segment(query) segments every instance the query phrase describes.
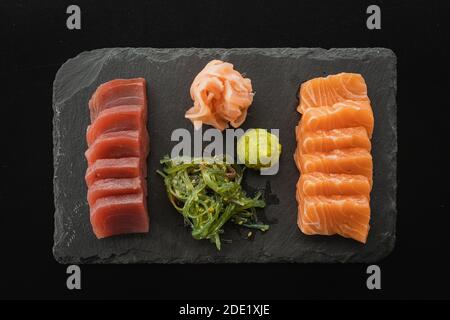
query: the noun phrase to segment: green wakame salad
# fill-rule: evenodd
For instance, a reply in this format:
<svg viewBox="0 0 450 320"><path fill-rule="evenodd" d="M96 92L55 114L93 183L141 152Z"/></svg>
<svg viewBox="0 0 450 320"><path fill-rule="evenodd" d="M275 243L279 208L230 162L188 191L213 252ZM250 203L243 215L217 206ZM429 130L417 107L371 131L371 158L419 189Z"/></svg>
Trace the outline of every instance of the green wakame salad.
<svg viewBox="0 0 450 320"><path fill-rule="evenodd" d="M267 232L269 226L260 222L256 214L256 208L265 208L265 203L259 192L253 197L249 197L242 188L241 183L243 176L243 170L241 166L215 160L196 159L192 160L172 159L166 157L160 161L164 169L158 172L163 178L169 199L177 211L183 215L185 223L191 227L193 239L209 239L220 251L221 245L220 236L223 232L224 225L229 221L242 226Z"/></svg>

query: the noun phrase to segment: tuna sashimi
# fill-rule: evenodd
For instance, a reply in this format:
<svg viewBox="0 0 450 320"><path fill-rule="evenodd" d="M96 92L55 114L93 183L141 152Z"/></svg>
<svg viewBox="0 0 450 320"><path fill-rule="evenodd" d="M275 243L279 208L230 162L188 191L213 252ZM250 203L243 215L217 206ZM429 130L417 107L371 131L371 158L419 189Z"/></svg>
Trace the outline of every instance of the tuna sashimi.
<svg viewBox="0 0 450 320"><path fill-rule="evenodd" d="M102 111L109 108L122 105L142 105L147 106L146 85L145 79L141 78L137 78L133 79L118 79L110 81L99 86L93 95L89 102L89 106L91 117L91 122L93 122Z"/></svg>
<svg viewBox="0 0 450 320"><path fill-rule="evenodd" d="M88 127L86 136L88 145L89 146L94 142L97 137L104 133L117 131L142 130L147 130L141 126L145 125L144 119L145 115L144 112L145 108L141 105L125 105L123 106L118 106L107 109L101 112L93 123L93 124Z"/></svg>
<svg viewBox="0 0 450 320"><path fill-rule="evenodd" d="M347 100L356 101L354 102L361 101L369 102L369 99L367 95L367 87L364 79L360 74L350 73L339 73L341 74L331 75L324 77L315 78L305 82L301 85L299 94L300 100L298 110L302 115L307 109L324 106L331 106L338 102L342 102Z"/></svg>
<svg viewBox="0 0 450 320"><path fill-rule="evenodd" d="M143 182L141 177L137 177L133 178L113 178L97 180L89 187L87 196L89 205L93 206L98 199L110 196L127 194L142 193L146 196L146 186L145 182Z"/></svg>
<svg viewBox="0 0 450 320"><path fill-rule="evenodd" d="M99 239L115 235L133 233L144 233L149 231L149 222L145 197L143 193L139 193L137 194L129 194L105 197L97 200L90 210L90 220L95 234Z"/></svg>
<svg viewBox="0 0 450 320"><path fill-rule="evenodd" d="M369 102L360 102L346 101L344 102L339 102L331 106L326 106L308 109L303 115L301 120L305 131L330 130L338 128L358 127L359 126L365 127L370 138L372 136L374 121L372 110Z"/></svg>
<svg viewBox="0 0 450 320"><path fill-rule="evenodd" d="M303 233L309 235L331 235L338 234L344 237L352 238L360 242L365 243L367 239L369 229L370 211L370 207L368 198L364 196L315 196L311 197L303 197L299 204L298 226Z"/></svg>
<svg viewBox="0 0 450 320"><path fill-rule="evenodd" d="M94 162L91 166L89 166L86 172L85 178L87 186L89 187L96 181L101 179L118 178L131 178L141 176L146 178L146 172L144 171L146 167L145 163L141 163L140 158L136 157L128 157L130 158L106 159L99 159Z"/></svg>
<svg viewBox="0 0 450 320"><path fill-rule="evenodd" d="M143 156L143 138L139 136L139 131L118 131L103 134L95 140L95 141L88 149L85 154L88 161L89 166L99 159L133 157L138 157Z"/></svg>
<svg viewBox="0 0 450 320"><path fill-rule="evenodd" d="M99 86L89 101L91 124L87 129L86 136L88 147L85 154L88 164L85 178L88 189L87 197L90 208L90 220L97 239L121 234L147 232L149 227L146 198L147 194L147 184L146 180L147 172L146 158L149 151L149 140L147 128L147 109L146 82L142 77L134 79L119 79L110 81Z"/></svg>

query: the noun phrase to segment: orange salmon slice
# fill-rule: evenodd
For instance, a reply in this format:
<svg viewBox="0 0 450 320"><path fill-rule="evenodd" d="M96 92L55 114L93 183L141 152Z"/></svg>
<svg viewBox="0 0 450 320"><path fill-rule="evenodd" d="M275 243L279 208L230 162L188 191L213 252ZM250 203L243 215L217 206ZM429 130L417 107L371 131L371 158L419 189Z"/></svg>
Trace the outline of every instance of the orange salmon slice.
<svg viewBox="0 0 450 320"><path fill-rule="evenodd" d="M372 136L374 124L374 119L372 109L369 102L362 102L347 101L336 103L330 106L326 106L308 109L303 115L301 121L303 130L307 131L330 130L339 128L358 127L360 126L365 127L370 138Z"/></svg>
<svg viewBox="0 0 450 320"><path fill-rule="evenodd" d="M358 175L362 175L368 178L372 186L372 173L373 167L371 154L367 150L359 148L351 148L349 149L340 149L325 153L300 154L299 159L299 164L302 175L303 174L315 172L330 173L338 173Z"/></svg>
<svg viewBox="0 0 450 320"><path fill-rule="evenodd" d="M297 190L301 196L315 196L322 195L326 196L337 195L360 195L369 197L371 189L370 183L367 177L360 175L336 174L330 173L312 172L314 173L302 174L297 185Z"/></svg>
<svg viewBox="0 0 450 320"><path fill-rule="evenodd" d="M310 197L303 197L299 204L298 225L303 233L309 235L331 235L338 234L344 237L353 239L366 244L366 242L369 230L370 210L369 200L364 196L314 196Z"/></svg>
<svg viewBox="0 0 450 320"><path fill-rule="evenodd" d="M309 131L304 131L299 128L297 130L297 140L300 144L301 153L328 152L336 149L351 148L361 148L371 151L371 143L365 128L361 127L354 127L352 128L343 128L324 131L321 130L313 132Z"/></svg>
<svg viewBox="0 0 450 320"><path fill-rule="evenodd" d="M341 73L334 75L330 75L326 77L318 77L305 82L301 85L299 95L300 99L300 103L297 110L302 114L310 108L313 108L325 106L331 106L338 102L342 102L348 100L369 102L369 99L367 95L367 87L364 79L360 74L352 73Z"/></svg>

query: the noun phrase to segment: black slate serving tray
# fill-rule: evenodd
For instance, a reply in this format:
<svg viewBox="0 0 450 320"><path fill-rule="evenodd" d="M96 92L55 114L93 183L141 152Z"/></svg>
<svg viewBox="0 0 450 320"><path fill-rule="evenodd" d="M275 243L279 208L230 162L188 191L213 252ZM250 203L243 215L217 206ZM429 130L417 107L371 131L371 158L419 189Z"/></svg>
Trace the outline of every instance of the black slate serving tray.
<svg viewBox="0 0 450 320"><path fill-rule="evenodd" d="M382 48L348 49L273 48L269 49L193 49L112 48L84 52L62 65L55 78L53 92L53 110L55 226L53 254L59 263L254 263L277 262L375 262L386 256L393 249L395 241L396 207L396 159L397 145L396 122L396 56L391 50ZM278 174L274 176L262 176L248 169L244 187L250 191L263 190L270 205L260 213L272 227L264 234L256 231L250 239L246 238L247 232L232 226L228 227L223 238L233 240L218 251L207 241L197 241L192 238L181 217L169 204L161 178L154 171L160 168L159 161L177 143L170 140L172 131L177 128L185 128L193 132L193 126L183 115L191 103L189 88L194 77L210 59L220 59L233 63L237 69L251 79L256 95L243 128L279 128L283 151ZM300 84L308 79L340 72L360 72L366 80L375 118L375 126L373 138L374 183L371 195L371 228L366 245L337 236L306 236L299 231L296 224L297 208L295 188L299 174L292 159L296 144L294 130L300 116L295 110L298 103L297 93ZM88 100L98 85L114 78L145 77L148 83L149 110L148 127L150 138L149 175L148 175L150 230L149 234L119 236L97 241L91 230L84 178L87 165L83 154L86 149L85 130L89 123Z"/></svg>

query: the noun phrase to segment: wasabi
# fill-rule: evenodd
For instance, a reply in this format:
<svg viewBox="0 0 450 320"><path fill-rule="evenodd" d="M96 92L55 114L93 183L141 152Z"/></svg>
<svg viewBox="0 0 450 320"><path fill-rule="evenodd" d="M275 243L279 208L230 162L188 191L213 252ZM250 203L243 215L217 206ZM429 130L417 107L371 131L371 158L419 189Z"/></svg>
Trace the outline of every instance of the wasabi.
<svg viewBox="0 0 450 320"><path fill-rule="evenodd" d="M238 159L248 167L254 169L268 168L278 163L282 148L277 136L268 132L266 129L250 129L238 140L237 147L237 153Z"/></svg>

